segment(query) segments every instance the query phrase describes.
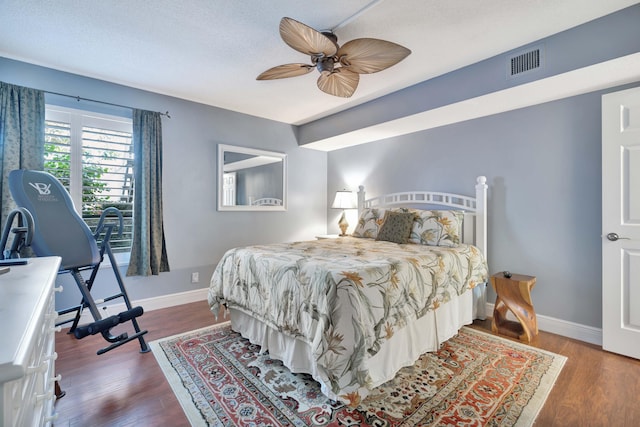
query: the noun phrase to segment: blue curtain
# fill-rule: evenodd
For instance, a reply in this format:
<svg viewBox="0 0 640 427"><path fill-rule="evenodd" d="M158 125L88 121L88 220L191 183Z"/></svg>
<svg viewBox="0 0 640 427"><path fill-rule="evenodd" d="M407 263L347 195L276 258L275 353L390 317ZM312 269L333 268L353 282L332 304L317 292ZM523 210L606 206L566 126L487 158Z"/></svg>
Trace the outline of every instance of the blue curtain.
<svg viewBox="0 0 640 427"><path fill-rule="evenodd" d="M134 233L130 260L126 276L140 276L157 275L161 272L170 271L166 249L163 222L162 193L162 126L160 113L133 109L134 174Z"/></svg>
<svg viewBox="0 0 640 427"><path fill-rule="evenodd" d="M0 224L4 225L8 213L16 207L9 190L8 179L9 172L15 169L23 169L44 170L44 147L45 105L44 92L42 91L0 82L0 178L1 200L1 220Z"/></svg>

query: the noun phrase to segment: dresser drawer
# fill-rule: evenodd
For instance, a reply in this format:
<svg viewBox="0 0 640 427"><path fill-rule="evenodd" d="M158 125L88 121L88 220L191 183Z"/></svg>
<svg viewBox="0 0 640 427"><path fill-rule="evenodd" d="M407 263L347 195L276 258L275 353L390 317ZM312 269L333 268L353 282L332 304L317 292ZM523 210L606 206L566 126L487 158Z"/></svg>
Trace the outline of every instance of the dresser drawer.
<svg viewBox="0 0 640 427"><path fill-rule="evenodd" d="M55 290L53 281L56 277L59 262L42 262L45 258L32 260L25 268L50 266L51 274L45 275L51 281L42 287L40 299L33 299L38 308L32 311L19 347L16 351L16 360L11 363L3 363L0 367L5 369L0 371L0 375L17 377L15 379L5 380L2 386L2 396L0 407L0 425L11 426L43 426L50 425L54 418L55 388L55 360L58 356L55 352L56 313L55 308ZM19 280L28 281L30 275L16 275L16 284ZM37 268L33 268L33 273L44 273ZM5 286L15 285L12 283Z"/></svg>

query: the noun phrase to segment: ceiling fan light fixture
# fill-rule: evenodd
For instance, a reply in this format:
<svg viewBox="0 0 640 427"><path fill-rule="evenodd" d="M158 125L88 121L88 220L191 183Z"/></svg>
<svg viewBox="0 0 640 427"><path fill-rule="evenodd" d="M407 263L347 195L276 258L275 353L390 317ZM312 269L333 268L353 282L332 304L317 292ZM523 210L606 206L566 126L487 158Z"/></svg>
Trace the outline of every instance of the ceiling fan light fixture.
<svg viewBox="0 0 640 427"><path fill-rule="evenodd" d="M288 64L270 68L258 76L257 80L267 80L299 76L310 72L312 68L316 68L321 74L317 82L318 88L322 91L331 95L342 97L351 97L359 84L359 74L366 74L378 72L390 67L401 61L412 52L408 49L395 43L383 40L368 38L363 38L351 40L340 47L335 34L327 31L321 32L291 18L285 17L280 20L279 32L284 42L295 50L310 56L312 64Z"/></svg>

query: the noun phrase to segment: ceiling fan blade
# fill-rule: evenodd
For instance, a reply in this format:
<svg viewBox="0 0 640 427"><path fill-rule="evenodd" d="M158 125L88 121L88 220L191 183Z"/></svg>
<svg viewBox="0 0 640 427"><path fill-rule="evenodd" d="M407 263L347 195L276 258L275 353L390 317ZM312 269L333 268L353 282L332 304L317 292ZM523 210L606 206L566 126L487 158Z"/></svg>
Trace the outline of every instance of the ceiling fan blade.
<svg viewBox="0 0 640 427"><path fill-rule="evenodd" d="M322 55L326 57L333 56L337 51L337 45L331 39L314 29L291 18L285 17L281 20L279 28L280 34L285 43L299 52L314 56L318 56Z"/></svg>
<svg viewBox="0 0 640 427"><path fill-rule="evenodd" d="M256 79L259 80L267 80L285 78L298 76L303 75L308 73L315 68L313 65L311 65L300 63L295 63L291 64L286 64L274 67L267 70L261 73Z"/></svg>
<svg viewBox="0 0 640 427"><path fill-rule="evenodd" d="M393 42L370 38L361 38L349 41L339 48L337 55L341 64L356 73L362 74L366 74L378 72L396 64L408 56L412 51Z"/></svg>
<svg viewBox="0 0 640 427"><path fill-rule="evenodd" d="M348 98L355 92L359 82L359 74L350 71L342 68L338 68L331 72L323 72L319 78L318 77L317 85L320 90L331 95Z"/></svg>

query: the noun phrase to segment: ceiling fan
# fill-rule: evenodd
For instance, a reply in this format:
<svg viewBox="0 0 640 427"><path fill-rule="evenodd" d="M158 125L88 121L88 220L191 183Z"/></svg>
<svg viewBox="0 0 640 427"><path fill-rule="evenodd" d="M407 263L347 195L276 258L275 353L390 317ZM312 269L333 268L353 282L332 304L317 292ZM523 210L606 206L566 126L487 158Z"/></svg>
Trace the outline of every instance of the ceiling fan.
<svg viewBox="0 0 640 427"><path fill-rule="evenodd" d="M337 41L337 36L329 31L320 32L291 18L285 17L280 20L279 31L281 36L285 43L294 49L311 57L311 64L299 63L285 64L268 69L258 76L256 80L268 80L300 76L308 73L315 67L321 74L317 81L317 85L320 90L331 95L348 98L354 94L359 82L359 75L379 72L396 64L405 58L412 52L408 49L393 42L371 38L361 38L352 40L339 47Z"/></svg>

